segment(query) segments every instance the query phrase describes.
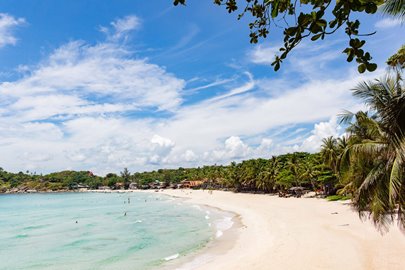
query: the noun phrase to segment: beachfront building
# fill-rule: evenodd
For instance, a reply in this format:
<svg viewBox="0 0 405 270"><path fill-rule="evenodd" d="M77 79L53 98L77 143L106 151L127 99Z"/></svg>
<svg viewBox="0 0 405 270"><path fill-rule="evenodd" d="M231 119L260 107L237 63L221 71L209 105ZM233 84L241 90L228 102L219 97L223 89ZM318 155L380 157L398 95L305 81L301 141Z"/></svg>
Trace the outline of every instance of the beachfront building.
<svg viewBox="0 0 405 270"><path fill-rule="evenodd" d="M168 186L165 182L161 182L161 181L156 180L154 181L149 183L149 188L152 189L163 189L167 187Z"/></svg>
<svg viewBox="0 0 405 270"><path fill-rule="evenodd" d="M88 191L90 187L87 185L79 183L80 184L75 184L71 186L71 189L81 192L86 191Z"/></svg>
<svg viewBox="0 0 405 270"><path fill-rule="evenodd" d="M180 187L183 188L197 188L201 187L204 183L204 181L200 180L183 180L181 183Z"/></svg>
<svg viewBox="0 0 405 270"><path fill-rule="evenodd" d="M139 187L144 190L149 189L150 189L150 186L148 184L144 184Z"/></svg>
<svg viewBox="0 0 405 270"><path fill-rule="evenodd" d="M119 182L115 184L115 189L117 190L121 190L125 189L125 187L124 183Z"/></svg>
<svg viewBox="0 0 405 270"><path fill-rule="evenodd" d="M131 182L129 185L129 189L133 190L138 189L138 184L134 182Z"/></svg>
<svg viewBox="0 0 405 270"><path fill-rule="evenodd" d="M148 185L150 189L158 189L159 183L159 181L157 180L150 182Z"/></svg>
<svg viewBox="0 0 405 270"><path fill-rule="evenodd" d="M179 188L179 184L171 183L170 184L168 187L171 189L175 189Z"/></svg>

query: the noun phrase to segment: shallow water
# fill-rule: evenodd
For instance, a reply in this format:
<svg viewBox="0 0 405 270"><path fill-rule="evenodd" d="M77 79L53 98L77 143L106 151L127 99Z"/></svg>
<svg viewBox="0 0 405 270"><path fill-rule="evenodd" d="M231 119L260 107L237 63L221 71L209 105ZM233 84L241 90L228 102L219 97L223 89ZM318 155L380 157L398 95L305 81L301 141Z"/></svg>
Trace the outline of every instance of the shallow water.
<svg viewBox="0 0 405 270"><path fill-rule="evenodd" d="M219 233L213 224L219 224L218 228L224 225L219 220L224 219L219 214L200 207L191 205L164 195L141 193L67 193L63 194L40 194L6 195L0 196L0 269L149 269L156 268L168 260L174 260L202 247Z"/></svg>

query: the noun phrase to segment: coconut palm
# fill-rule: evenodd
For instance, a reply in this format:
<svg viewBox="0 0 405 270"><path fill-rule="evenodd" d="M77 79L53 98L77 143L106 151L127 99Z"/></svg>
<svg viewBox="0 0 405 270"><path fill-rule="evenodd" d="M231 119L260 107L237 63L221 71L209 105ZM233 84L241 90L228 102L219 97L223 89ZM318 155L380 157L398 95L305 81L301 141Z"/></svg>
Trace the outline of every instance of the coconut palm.
<svg viewBox="0 0 405 270"><path fill-rule="evenodd" d="M357 188L353 202L362 215L369 212L375 224L382 230L386 229L388 224L393 220L396 213L400 228L405 230L405 135L405 90L401 79L388 76L373 82L365 82L358 85L353 91L354 96L361 98L375 115L371 115L361 112L354 115L355 121L349 125L348 131L351 136L347 152L350 156L350 161L352 184ZM350 119L348 114L345 119Z"/></svg>
<svg viewBox="0 0 405 270"><path fill-rule="evenodd" d="M325 138L322 141L321 152L321 156L323 159L326 165L328 165L333 171L335 174L337 171L338 153L337 144L337 140L332 136Z"/></svg>
<svg viewBox="0 0 405 270"><path fill-rule="evenodd" d="M399 18L400 20L405 21L405 0L385 0L385 2L382 6L382 9L383 13Z"/></svg>
<svg viewBox="0 0 405 270"><path fill-rule="evenodd" d="M278 163L277 158L273 156L267 163L267 165L263 167L258 175L256 183L256 188L263 191L268 192L272 191L275 184L278 172Z"/></svg>
<svg viewBox="0 0 405 270"><path fill-rule="evenodd" d="M405 68L405 45L402 45L400 49L393 55L388 59L386 63L387 63L390 68L398 72L398 76L400 76L400 70Z"/></svg>

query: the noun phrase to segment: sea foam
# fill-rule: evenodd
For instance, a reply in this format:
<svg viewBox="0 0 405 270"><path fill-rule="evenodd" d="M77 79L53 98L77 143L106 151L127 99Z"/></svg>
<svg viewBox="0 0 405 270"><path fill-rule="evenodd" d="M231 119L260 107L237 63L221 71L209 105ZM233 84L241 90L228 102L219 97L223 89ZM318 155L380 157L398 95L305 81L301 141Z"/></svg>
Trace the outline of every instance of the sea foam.
<svg viewBox="0 0 405 270"><path fill-rule="evenodd" d="M224 231L228 230L233 226L234 222L232 221L232 217L224 217L224 218L216 222L215 226L217 230L216 233L216 238L218 238L222 236Z"/></svg>
<svg viewBox="0 0 405 270"><path fill-rule="evenodd" d="M164 258L165 261L168 261L173 260L179 257L179 253L175 253L177 254L174 254L170 256Z"/></svg>

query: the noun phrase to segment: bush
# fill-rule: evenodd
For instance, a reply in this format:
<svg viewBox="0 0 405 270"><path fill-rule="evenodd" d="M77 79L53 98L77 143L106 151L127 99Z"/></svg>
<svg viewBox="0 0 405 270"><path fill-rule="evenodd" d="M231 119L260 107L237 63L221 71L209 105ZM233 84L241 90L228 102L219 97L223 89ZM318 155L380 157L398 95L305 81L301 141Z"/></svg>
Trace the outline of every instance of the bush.
<svg viewBox="0 0 405 270"><path fill-rule="evenodd" d="M334 195L326 197L327 200L330 201L348 200L352 198L350 196L340 195Z"/></svg>

